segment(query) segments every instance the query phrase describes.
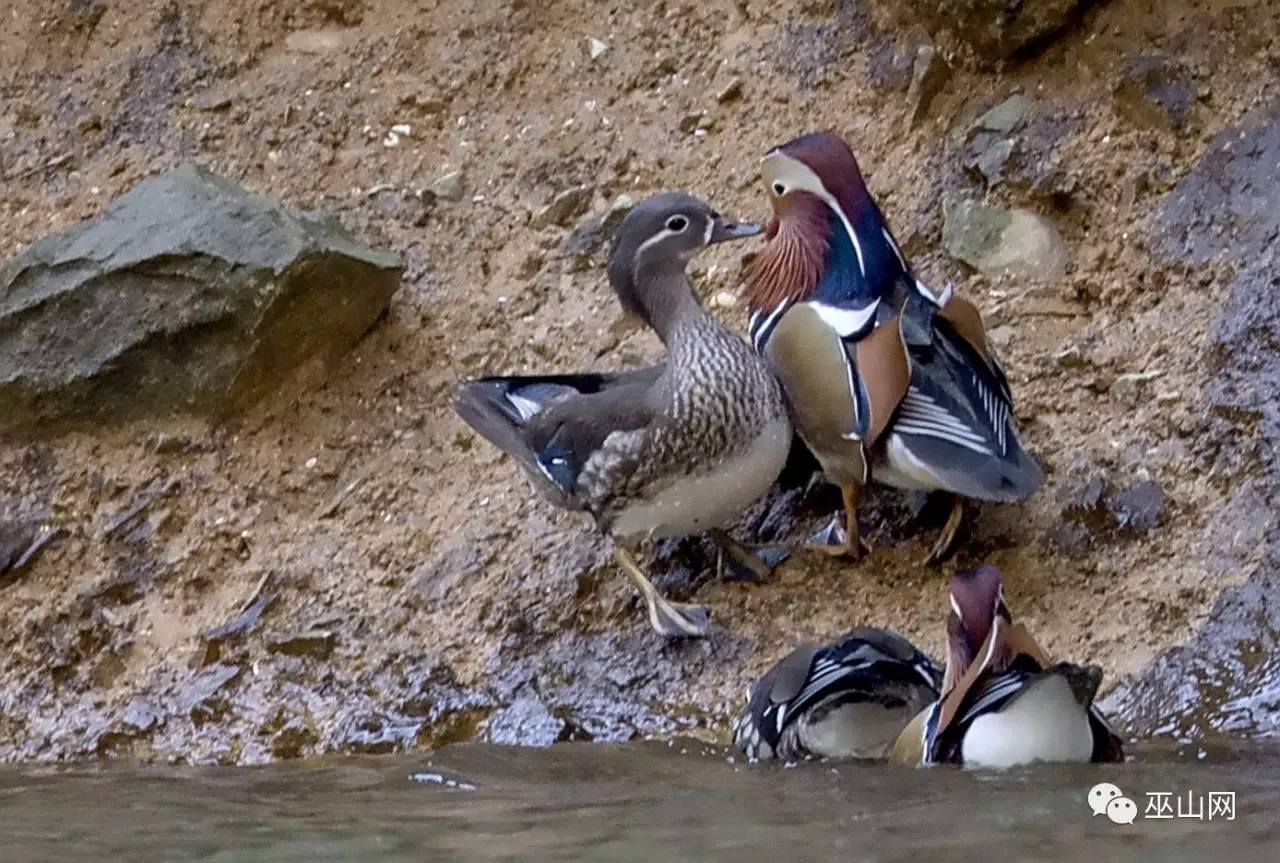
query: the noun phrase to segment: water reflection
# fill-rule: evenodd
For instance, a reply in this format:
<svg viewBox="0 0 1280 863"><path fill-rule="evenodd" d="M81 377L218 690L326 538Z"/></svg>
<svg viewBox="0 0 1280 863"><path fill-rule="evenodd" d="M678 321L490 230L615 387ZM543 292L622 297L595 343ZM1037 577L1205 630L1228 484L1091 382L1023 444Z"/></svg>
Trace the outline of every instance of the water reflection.
<svg viewBox="0 0 1280 863"><path fill-rule="evenodd" d="M470 745L447 748L428 759L364 759L245 769L80 768L0 771L0 806L6 825L0 860L308 861L353 860L423 861L610 860L858 861L927 860L1158 861L1203 860L1210 853L1234 860L1280 860L1275 812L1280 801L1280 749L1148 751L1126 766L1038 768L997 775L842 764L787 767L731 762L726 751L689 743L615 746L570 744L539 750ZM1144 810L1150 793L1235 791L1235 819L1140 818L1128 826L1091 814L1085 795L1100 781L1114 782Z"/></svg>

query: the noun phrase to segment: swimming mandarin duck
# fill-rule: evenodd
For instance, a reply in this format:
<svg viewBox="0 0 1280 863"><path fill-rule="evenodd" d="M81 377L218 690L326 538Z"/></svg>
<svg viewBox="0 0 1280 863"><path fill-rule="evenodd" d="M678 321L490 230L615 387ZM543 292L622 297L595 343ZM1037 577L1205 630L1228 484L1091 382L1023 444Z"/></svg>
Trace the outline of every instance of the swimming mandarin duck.
<svg viewBox="0 0 1280 863"><path fill-rule="evenodd" d="M947 622L947 656L941 698L913 720L895 743L891 756L894 761L907 764L957 763L968 767L1003 768L1035 762L1120 762L1124 759L1121 741L1093 702L1103 674L1100 667L1051 662L1025 628L1014 621L1004 601L1001 574L994 567L984 566L954 575L949 584L950 611Z"/></svg>
<svg viewBox="0 0 1280 863"><path fill-rule="evenodd" d="M460 383L455 409L475 430L521 463L544 498L561 507L588 513L601 531L615 538L614 557L643 595L652 627L664 636L704 636L710 624L706 607L665 601L656 591L628 548L646 539L709 533L722 545L734 545L720 529L769 489L785 463L793 437L781 388L760 357L742 339L722 326L702 307L686 273L688 262L708 245L760 234L759 224L728 222L701 200L673 192L645 200L624 219L611 250L607 275L622 307L652 328L667 348L666 362L633 372L532 377L491 377Z"/></svg>
<svg viewBox="0 0 1280 863"><path fill-rule="evenodd" d="M804 644L783 658L750 689L746 706L733 725L733 742L750 758L795 761L813 758L879 759L885 756L906 725L937 697L942 675L937 663L895 632L859 626L838 642L827 646Z"/></svg>
<svg viewBox="0 0 1280 863"><path fill-rule="evenodd" d="M864 182L852 151L842 139L831 133L811 133L774 149L764 157L761 169L774 215L767 228L768 243L747 269L744 284L753 343L782 380L798 433L815 455L827 479L842 489L845 510L844 543L817 547L832 554L859 557L863 550L856 514L860 488L870 479L908 490L951 493L952 514L925 562L937 562L949 553L964 514L961 498L1009 502L1025 498L1041 486L1042 472L1023 447L1013 421L1012 399L1006 376L987 339L981 316L973 305L947 289L936 295L915 277Z"/></svg>

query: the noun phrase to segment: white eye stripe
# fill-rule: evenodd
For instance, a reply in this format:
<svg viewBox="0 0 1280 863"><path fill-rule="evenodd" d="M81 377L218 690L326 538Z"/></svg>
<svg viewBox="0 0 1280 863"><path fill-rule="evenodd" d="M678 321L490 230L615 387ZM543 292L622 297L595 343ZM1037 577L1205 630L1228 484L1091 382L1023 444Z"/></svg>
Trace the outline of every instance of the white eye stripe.
<svg viewBox="0 0 1280 863"><path fill-rule="evenodd" d="M681 232L672 230L668 228L664 228L663 230L651 237L640 245L636 250L635 259L638 261L642 254L649 248L671 237L678 236Z"/></svg>
<svg viewBox="0 0 1280 863"><path fill-rule="evenodd" d="M662 230L652 236L639 245L633 257L633 262L638 262L643 253L652 246L672 237L679 236L687 230L691 222L687 216L676 214L667 219ZM706 240L709 240L711 232L714 228L714 220L709 220L706 230ZM673 224L678 222L678 228Z"/></svg>

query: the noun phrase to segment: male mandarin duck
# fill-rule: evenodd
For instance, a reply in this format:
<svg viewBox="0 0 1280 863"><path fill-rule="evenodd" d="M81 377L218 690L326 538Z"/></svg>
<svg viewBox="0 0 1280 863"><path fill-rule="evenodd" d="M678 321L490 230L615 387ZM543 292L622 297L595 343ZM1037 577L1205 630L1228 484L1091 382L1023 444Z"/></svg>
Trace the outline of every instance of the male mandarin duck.
<svg viewBox="0 0 1280 863"><path fill-rule="evenodd" d="M879 759L885 756L906 725L938 696L942 669L899 634L881 629L858 627L836 643L825 646L803 644L781 660L750 689L746 706L733 725L733 742L750 758L795 761L813 758Z"/></svg>
<svg viewBox="0 0 1280 863"><path fill-rule="evenodd" d="M781 379L799 435L816 456L827 479L842 489L845 510L844 543L816 547L833 554L859 556L863 550L855 512L860 489L870 479L908 490L949 492L953 496L951 516L925 562L937 562L949 552L963 517L962 498L1009 502L1025 498L1040 486L1043 474L1022 445L1013 421L1011 395L1004 371L990 346L977 308L948 289L937 296L916 278L864 183L854 154L841 137L813 132L768 152L761 165L774 215L767 228L768 243L746 271L744 290L751 314L749 325L752 341Z"/></svg>
<svg viewBox="0 0 1280 863"><path fill-rule="evenodd" d="M645 598L652 627L665 637L705 636L709 622L706 607L669 602L658 595L626 546L647 539L707 532L725 549L751 555L720 530L769 489L787 460L792 433L781 388L763 361L742 339L722 326L702 307L685 271L690 260L708 245L760 234L759 224L727 222L705 202L685 194L670 193L652 197L631 211L620 227L608 263L608 278L624 310L641 318L662 340L668 353L665 363L632 372L531 377L490 377L461 383L455 409L477 432L521 463L542 495L557 506L590 513L599 529L615 538L614 556Z"/></svg>
<svg viewBox="0 0 1280 863"><path fill-rule="evenodd" d="M954 575L949 584L950 611L947 622L947 652L941 699L922 712L902 733L892 750L893 761L909 764L957 763L970 767L1003 768L1035 762L1123 762L1122 742L1093 702L1103 674L1099 667L1050 662L1027 630L1013 620L1004 602L1001 573L991 565Z"/></svg>

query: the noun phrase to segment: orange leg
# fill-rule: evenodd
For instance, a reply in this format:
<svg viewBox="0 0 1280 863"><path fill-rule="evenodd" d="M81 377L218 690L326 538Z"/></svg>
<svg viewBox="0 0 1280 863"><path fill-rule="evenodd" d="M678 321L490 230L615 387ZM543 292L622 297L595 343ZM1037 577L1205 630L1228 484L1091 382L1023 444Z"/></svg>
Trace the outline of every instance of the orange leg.
<svg viewBox="0 0 1280 863"><path fill-rule="evenodd" d="M855 485L841 485L845 517L845 542L840 544L811 543L804 547L831 556L857 560L870 551L870 547L860 538L860 529L857 516L857 509L859 498L859 487Z"/></svg>
<svg viewBox="0 0 1280 863"><path fill-rule="evenodd" d="M934 565L946 559L953 550L956 538L964 516L964 504L958 496L953 496L952 509L939 537L924 560L921 565L928 566Z"/></svg>

